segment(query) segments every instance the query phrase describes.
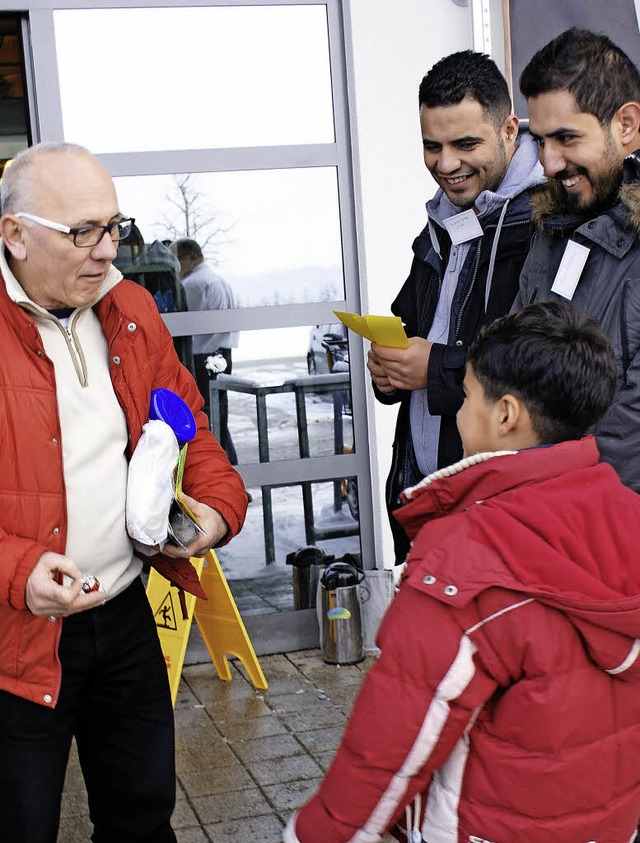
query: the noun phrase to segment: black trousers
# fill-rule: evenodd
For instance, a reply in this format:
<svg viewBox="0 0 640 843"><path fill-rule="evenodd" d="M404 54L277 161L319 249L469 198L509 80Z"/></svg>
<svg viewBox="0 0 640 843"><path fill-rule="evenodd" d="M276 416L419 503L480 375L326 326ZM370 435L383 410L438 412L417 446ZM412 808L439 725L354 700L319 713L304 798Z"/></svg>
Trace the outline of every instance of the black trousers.
<svg viewBox="0 0 640 843"><path fill-rule="evenodd" d="M64 778L72 739L75 734L80 762L88 793L94 843L175 843L176 838L169 821L175 804L174 722L166 667L148 600L139 577L129 588L103 606L64 619L59 651L62 670L62 684L57 708L50 709L5 692L0 692L0 840L15 843L56 843Z"/></svg>
<svg viewBox="0 0 640 843"><path fill-rule="evenodd" d="M207 357L211 356L215 353L221 354L227 362L226 374L231 374L232 368L231 349L221 348L216 352L193 355L194 367L194 374L198 388L204 399L204 412L211 418L209 402L209 383L210 377L205 365ZM220 390L219 395L220 419L220 444L225 451L232 465L238 465L237 453L228 428L228 396L226 390Z"/></svg>

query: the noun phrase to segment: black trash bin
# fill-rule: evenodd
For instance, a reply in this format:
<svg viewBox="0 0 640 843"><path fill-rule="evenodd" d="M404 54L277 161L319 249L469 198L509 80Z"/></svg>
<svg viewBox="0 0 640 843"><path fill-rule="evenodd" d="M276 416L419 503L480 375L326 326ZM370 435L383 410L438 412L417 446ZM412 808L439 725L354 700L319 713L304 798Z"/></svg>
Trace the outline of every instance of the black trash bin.
<svg viewBox="0 0 640 843"><path fill-rule="evenodd" d="M288 554L286 558L286 564L292 566L294 597L294 603L295 609L315 608L316 604L316 597L320 573L326 566L334 560L334 555L326 554L322 548L315 546L304 546L293 552Z"/></svg>
<svg viewBox="0 0 640 843"><path fill-rule="evenodd" d="M323 659L326 663L346 665L355 664L364 659L364 650L359 593L359 585L364 578L364 572L346 556L327 565L320 578L321 588L322 617L321 640Z"/></svg>

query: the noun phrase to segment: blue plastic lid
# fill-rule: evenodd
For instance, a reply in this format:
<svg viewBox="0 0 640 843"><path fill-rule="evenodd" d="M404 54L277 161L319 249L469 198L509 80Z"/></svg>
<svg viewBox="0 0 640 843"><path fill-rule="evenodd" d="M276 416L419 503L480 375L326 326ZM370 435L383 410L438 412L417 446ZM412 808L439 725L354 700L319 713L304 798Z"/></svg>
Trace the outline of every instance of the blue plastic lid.
<svg viewBox="0 0 640 843"><path fill-rule="evenodd" d="M170 426L176 436L180 446L192 440L196 433L197 429L194 416L190 408L182 398L171 390L164 388L159 388L152 391L149 412L149 419L154 420L161 420Z"/></svg>

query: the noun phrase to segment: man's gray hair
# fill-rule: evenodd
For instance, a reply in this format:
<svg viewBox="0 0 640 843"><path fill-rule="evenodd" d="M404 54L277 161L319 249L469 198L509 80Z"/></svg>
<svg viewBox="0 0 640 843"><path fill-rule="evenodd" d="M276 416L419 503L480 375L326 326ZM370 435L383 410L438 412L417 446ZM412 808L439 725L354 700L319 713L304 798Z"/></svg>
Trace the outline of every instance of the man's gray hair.
<svg viewBox="0 0 640 843"><path fill-rule="evenodd" d="M19 152L5 169L0 185L0 213L13 213L35 210L30 206L32 187L29 174L32 163L42 155L50 154L75 155L79 154L92 155L85 147L73 143L58 141L50 141L37 144Z"/></svg>

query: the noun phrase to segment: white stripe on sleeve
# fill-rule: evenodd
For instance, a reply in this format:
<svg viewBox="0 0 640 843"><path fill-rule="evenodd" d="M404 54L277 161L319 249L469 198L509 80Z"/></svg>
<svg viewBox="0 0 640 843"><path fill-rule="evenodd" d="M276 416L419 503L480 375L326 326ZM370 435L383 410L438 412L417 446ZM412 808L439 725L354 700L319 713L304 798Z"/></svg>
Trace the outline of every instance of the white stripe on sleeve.
<svg viewBox="0 0 640 843"><path fill-rule="evenodd" d="M450 708L449 703L459 697L471 681L475 673L473 657L477 647L465 634L460 640L459 649L455 659L440 683L428 708L420 730L401 768L393 777L365 825L351 839L350 843L375 843L380 840L393 815L404 798L410 781L426 763L438 741L449 716Z"/></svg>

